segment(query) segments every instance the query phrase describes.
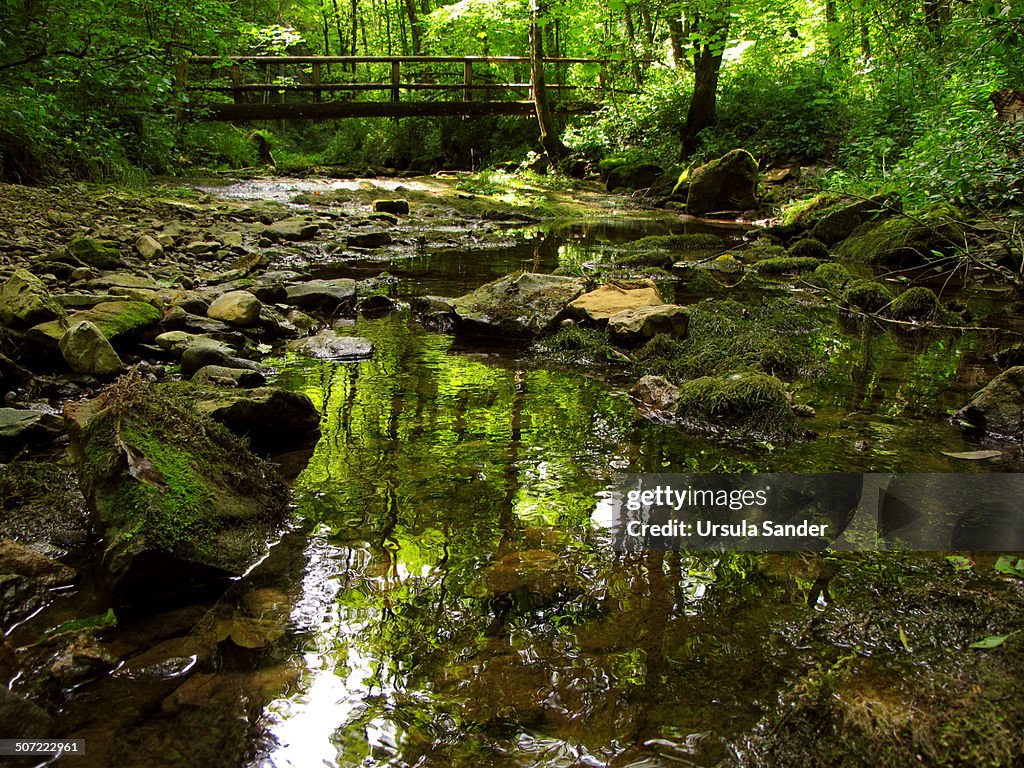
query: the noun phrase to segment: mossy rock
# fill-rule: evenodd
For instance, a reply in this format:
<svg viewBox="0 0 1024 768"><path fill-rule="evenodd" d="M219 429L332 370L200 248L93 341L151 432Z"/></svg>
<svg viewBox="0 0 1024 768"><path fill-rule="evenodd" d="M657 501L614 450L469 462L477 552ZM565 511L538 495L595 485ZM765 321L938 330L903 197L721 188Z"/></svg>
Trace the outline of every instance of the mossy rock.
<svg viewBox="0 0 1024 768"><path fill-rule="evenodd" d="M748 150L736 149L691 171L688 181L689 185L686 207L689 214L698 215L720 210L747 210L757 207L757 189L759 178L757 163Z"/></svg>
<svg viewBox="0 0 1024 768"><path fill-rule="evenodd" d="M820 263L817 258L807 257L797 257L787 256L763 259L754 264L754 268L760 275L776 275L801 273L816 269Z"/></svg>
<svg viewBox="0 0 1024 768"><path fill-rule="evenodd" d="M974 394L970 402L956 413L954 420L961 428L998 438L1024 439L1024 366L1016 366L1003 371L983 388Z"/></svg>
<svg viewBox="0 0 1024 768"><path fill-rule="evenodd" d="M79 262L98 269L107 270L115 269L122 265L119 246L117 242L89 238L78 238L67 245L67 251L69 255Z"/></svg>
<svg viewBox="0 0 1024 768"><path fill-rule="evenodd" d="M842 265L831 261L818 266L811 275L805 278L811 284L835 294L841 293L845 287L853 278L852 274Z"/></svg>
<svg viewBox="0 0 1024 768"><path fill-rule="evenodd" d="M452 304L459 320L460 328L470 333L520 338L540 335L552 329L556 320L571 302L584 292L584 283L581 279L532 273L513 273L480 287L474 291L454 300Z"/></svg>
<svg viewBox="0 0 1024 768"><path fill-rule="evenodd" d="M934 259L954 252L963 241L964 231L958 212L947 206L939 206L912 218L898 216L879 222L869 222L859 227L835 249L835 256L852 262L893 267L911 267L923 265Z"/></svg>
<svg viewBox="0 0 1024 768"><path fill-rule="evenodd" d="M67 328L86 320L94 325L113 344L122 338L136 335L147 329L155 327L162 317L161 313L156 307L142 302L126 301L102 302L92 309L74 313L65 320L54 320L34 326L27 331L26 338L30 343L34 343L47 350L56 350Z"/></svg>
<svg viewBox="0 0 1024 768"><path fill-rule="evenodd" d="M585 328L575 325L571 325L562 329L540 341L537 348L544 356L563 364L578 364L589 365L613 363L619 364L630 361L625 354L615 349L611 343L607 328Z"/></svg>
<svg viewBox="0 0 1024 768"><path fill-rule="evenodd" d="M792 257L806 257L824 260L829 257L829 252L827 246L819 240L812 237L807 237L797 241L789 248L788 255Z"/></svg>
<svg viewBox="0 0 1024 768"><path fill-rule="evenodd" d="M889 316L897 320L914 320L925 321L934 319L941 311L941 306L935 293L930 288L918 286L913 287L902 293L893 300L888 311Z"/></svg>
<svg viewBox="0 0 1024 768"><path fill-rule="evenodd" d="M104 540L103 562L116 589L130 600L150 601L187 586L209 586L243 574L264 555L286 513L287 489L268 464L250 452L242 440L221 425L200 414L180 389L146 382L137 374L128 374L93 399L66 405L65 416L71 438L71 453L95 525Z"/></svg>
<svg viewBox="0 0 1024 768"><path fill-rule="evenodd" d="M65 310L51 295L44 283L35 275L24 269L18 269L0 286L0 322L12 327L24 327L59 318L65 314Z"/></svg>
<svg viewBox="0 0 1024 768"><path fill-rule="evenodd" d="M661 251L641 251L639 252L626 254L618 259L619 264L623 266L638 267L656 267L662 269L670 269L675 262L675 257L671 254Z"/></svg>
<svg viewBox="0 0 1024 768"><path fill-rule="evenodd" d="M738 432L773 440L791 439L797 434L796 421L784 385L775 377L757 373L744 373L728 376L704 377L684 382L680 387L676 411L677 418L696 427L716 432Z"/></svg>
<svg viewBox="0 0 1024 768"><path fill-rule="evenodd" d="M787 207L783 214L781 226L793 228L791 232L793 233L811 228L824 215L844 202L845 198L837 193L821 193L798 201Z"/></svg>
<svg viewBox="0 0 1024 768"><path fill-rule="evenodd" d="M641 238L628 244L628 247L641 249L660 248L677 251L702 250L712 250L724 247L724 240L719 236L712 233L688 233L672 235L654 235Z"/></svg>
<svg viewBox="0 0 1024 768"><path fill-rule="evenodd" d="M872 313L877 313L889 306L893 298L886 286L870 280L857 280L848 286L843 295L844 305L850 308L857 309Z"/></svg>
<svg viewBox="0 0 1024 768"><path fill-rule="evenodd" d="M835 244L847 238L859 227L867 222L876 222L889 217L900 210L899 200L882 194L868 199L838 205L823 212L810 230L812 237L826 244Z"/></svg>
<svg viewBox="0 0 1024 768"><path fill-rule="evenodd" d="M625 163L616 166L608 172L606 182L606 191L612 191L619 188L632 189L644 189L652 187L663 174L663 168L657 164L649 163Z"/></svg>

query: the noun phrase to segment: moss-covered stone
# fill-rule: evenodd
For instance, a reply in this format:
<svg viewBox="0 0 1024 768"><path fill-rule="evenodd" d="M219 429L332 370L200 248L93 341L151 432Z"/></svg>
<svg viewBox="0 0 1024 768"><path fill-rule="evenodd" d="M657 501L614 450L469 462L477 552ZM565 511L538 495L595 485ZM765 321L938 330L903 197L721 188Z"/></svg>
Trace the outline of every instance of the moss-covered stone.
<svg viewBox="0 0 1024 768"><path fill-rule="evenodd" d="M108 270L115 269L121 265L121 259L119 246L116 242L85 237L74 240L67 245L67 251L69 255L79 262L98 269Z"/></svg>
<svg viewBox="0 0 1024 768"><path fill-rule="evenodd" d="M787 256L763 259L754 264L754 268L760 275L772 275L802 273L816 269L820 263L817 258L807 257L797 257Z"/></svg>
<svg viewBox="0 0 1024 768"><path fill-rule="evenodd" d="M825 290L831 294L842 294L846 286L853 278L852 274L842 265L831 261L818 266L811 275L805 278L811 284Z"/></svg>
<svg viewBox="0 0 1024 768"><path fill-rule="evenodd" d="M834 250L836 257L858 263L896 267L909 267L922 265L934 259L936 254L948 255L963 243L964 232L958 212L947 206L939 206L913 217L897 216L878 222L869 222L860 226Z"/></svg>
<svg viewBox="0 0 1024 768"><path fill-rule="evenodd" d="M729 376L704 377L684 382L680 387L675 416L684 422L702 429L718 432L739 432L774 440L793 438L796 433L796 421L790 405L784 385L775 377L757 373L745 373Z"/></svg>
<svg viewBox="0 0 1024 768"><path fill-rule="evenodd" d="M868 199L842 203L822 212L810 230L812 237L826 244L835 244L850 236L858 227L868 222L877 222L892 215L900 209L898 200L884 195L880 195Z"/></svg>
<svg viewBox="0 0 1024 768"><path fill-rule="evenodd" d="M919 286L908 289L893 300L888 311L889 316L897 320L916 320L925 321L934 319L940 312L941 308L937 296L930 288Z"/></svg>
<svg viewBox="0 0 1024 768"><path fill-rule="evenodd" d="M229 430L197 412L189 399L165 385L150 384L137 375L127 375L92 400L67 404L65 414L80 482L96 526L104 538L104 562L116 587L139 598L196 581L204 583L227 576L242 576L264 553L286 511L287 490L282 481Z"/></svg>
<svg viewBox="0 0 1024 768"><path fill-rule="evenodd" d="M38 344L45 349L56 350L67 328L82 321L88 321L97 327L104 337L113 343L122 338L137 334L156 325L161 317L160 311L153 306L142 302L122 301L102 302L92 309L74 313L65 320L54 320L34 326L26 333L27 341Z"/></svg>
<svg viewBox="0 0 1024 768"><path fill-rule="evenodd" d="M1002 372L973 396L969 403L956 413L954 420L961 428L995 437L1018 439L1024 438L1024 366L1016 366Z"/></svg>
<svg viewBox="0 0 1024 768"><path fill-rule="evenodd" d="M611 362L616 363L629 362L626 357L612 346L607 329L585 328L574 325L570 325L543 339L538 346L540 350L546 357L563 364L578 364L591 365Z"/></svg>
<svg viewBox="0 0 1024 768"><path fill-rule="evenodd" d="M850 308L862 310L867 312L876 313L888 307L894 298L884 285L870 280L856 280L847 287L843 295L844 305Z"/></svg>
<svg viewBox="0 0 1024 768"><path fill-rule="evenodd" d="M806 237L795 242L789 249L788 255L792 257L807 257L822 260L827 259L829 255L828 249L824 243L812 237Z"/></svg>
<svg viewBox="0 0 1024 768"><path fill-rule="evenodd" d="M699 215L718 210L746 210L757 207L757 189L759 174L756 161L747 150L736 149L692 171L689 176L689 190L686 204L688 214Z"/></svg>
<svg viewBox="0 0 1024 768"><path fill-rule="evenodd" d="M584 287L583 281L575 278L529 273L514 273L482 286L452 302L462 330L482 334L515 337L537 336L551 329L567 305L583 293Z"/></svg>
<svg viewBox="0 0 1024 768"><path fill-rule="evenodd" d="M724 247L724 240L719 236L712 233L689 233L673 235L654 235L641 238L628 244L628 247L641 249L662 248L675 251L706 250L716 249Z"/></svg>
<svg viewBox="0 0 1024 768"><path fill-rule="evenodd" d="M0 322L13 327L29 326L61 317L65 314L63 307L53 298L43 282L35 275L24 269L17 269L4 283L0 290Z"/></svg>
<svg viewBox="0 0 1024 768"><path fill-rule="evenodd" d="M608 171L606 179L606 190L611 191L622 188L629 189L644 189L653 186L663 174L663 168L657 164L649 163L640 163L624 162L616 165Z"/></svg>
<svg viewBox="0 0 1024 768"><path fill-rule="evenodd" d="M623 266L640 267L656 267L662 269L670 269L676 260L673 254L662 251L653 250L651 251L642 251L625 254L618 259L619 264Z"/></svg>

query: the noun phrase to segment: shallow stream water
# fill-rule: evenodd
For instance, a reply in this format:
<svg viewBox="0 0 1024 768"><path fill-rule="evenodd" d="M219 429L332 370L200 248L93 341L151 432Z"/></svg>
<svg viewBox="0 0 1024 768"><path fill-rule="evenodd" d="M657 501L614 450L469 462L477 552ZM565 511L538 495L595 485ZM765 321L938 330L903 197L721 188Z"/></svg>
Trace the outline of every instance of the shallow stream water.
<svg viewBox="0 0 1024 768"><path fill-rule="evenodd" d="M993 373L988 336L953 333L910 340L829 322L813 341L831 359L827 375L792 385L816 410L815 437L783 446L731 442L643 418L625 392L630 384L604 371L545 366L524 346L482 347L426 330L404 312L342 329L374 341L374 357L359 363L323 362L289 354L267 360L278 371L273 384L308 395L322 414L322 435L306 468L294 482L295 527L232 601L281 628L271 643L243 642L182 685L197 657L188 650L150 654L164 666L132 662L101 683L71 696L69 722L92 740L117 739L96 715L97 706L121 712L112 722L136 723L135 744L170 763L189 764L189 744L220 728L241 727L245 743L255 746L254 768L389 766L610 766L636 768L733 765L740 741L808 670L801 630L826 606L801 558L781 559L768 572L748 556L615 555L595 510L618 472L1020 471L1024 466L1016 448L985 462L964 462L942 454L973 449L947 419ZM584 264L610 243L710 226L669 216L639 221L604 220L522 230L509 248L426 249L392 258L352 258L308 267L317 276L369 277L385 270L398 279L394 294L456 296L518 268L544 272ZM190 706L215 707L223 693L222 719L179 714ZM981 298L978 306L993 310L1000 300ZM767 299L756 292L743 297L752 304ZM239 706L233 680L248 698ZM251 183L239 195L263 194Z"/></svg>

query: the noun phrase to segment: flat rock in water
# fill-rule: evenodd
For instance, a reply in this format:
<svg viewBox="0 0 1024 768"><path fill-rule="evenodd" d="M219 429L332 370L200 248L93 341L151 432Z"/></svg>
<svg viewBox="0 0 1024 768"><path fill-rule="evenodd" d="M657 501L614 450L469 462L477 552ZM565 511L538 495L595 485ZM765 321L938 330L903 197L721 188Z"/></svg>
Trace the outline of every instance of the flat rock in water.
<svg viewBox="0 0 1024 768"><path fill-rule="evenodd" d="M313 336L297 340L288 344L289 350L312 358L335 361L356 361L370 358L373 352L373 343L369 340L361 337L349 336L343 336L329 330L325 330Z"/></svg>
<svg viewBox="0 0 1024 768"><path fill-rule="evenodd" d="M608 319L609 330L615 341L624 344L632 344L650 339L659 334L665 334L677 338L683 338L687 335L689 323L689 311L684 307L675 304L628 309L613 315Z"/></svg>
<svg viewBox="0 0 1024 768"><path fill-rule="evenodd" d="M643 280L633 284L624 284L608 283L595 290L580 296L569 304L569 313L575 318L603 324L613 315L628 310L663 305L663 300L653 281Z"/></svg>
<svg viewBox="0 0 1024 768"><path fill-rule="evenodd" d="M331 280L311 280L300 284L288 286L285 303L304 309L319 309L334 310L340 308L350 308L354 307L356 296L356 281L348 278L342 278Z"/></svg>
<svg viewBox="0 0 1024 768"><path fill-rule="evenodd" d="M255 389L201 390L196 395L196 405L199 411L225 426L236 434L249 438L253 449L265 454L275 454L314 444L319 436L320 414L308 396L274 387L263 387Z"/></svg>
<svg viewBox="0 0 1024 768"><path fill-rule="evenodd" d="M513 273L483 286L470 293L456 299L452 303L463 330L473 333L521 338L539 335L551 329L567 306L584 291L583 281L575 278L534 273Z"/></svg>

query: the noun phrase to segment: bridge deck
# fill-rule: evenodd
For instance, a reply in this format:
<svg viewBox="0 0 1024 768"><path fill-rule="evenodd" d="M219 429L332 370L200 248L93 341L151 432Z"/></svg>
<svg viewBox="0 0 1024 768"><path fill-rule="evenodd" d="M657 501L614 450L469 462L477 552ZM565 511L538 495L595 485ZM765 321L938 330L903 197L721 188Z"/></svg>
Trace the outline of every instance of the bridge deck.
<svg viewBox="0 0 1024 768"><path fill-rule="evenodd" d="M526 115L533 114L532 85L521 77L507 81L496 81L500 68L529 65L529 57L375 56L251 56L209 57L194 57L177 70L178 88L205 94L231 95L232 102L206 100L199 114L205 119L231 121L275 119L326 119L372 117ZM545 58L545 67L557 67L556 76L547 88L556 95L604 89L603 60L576 58ZM566 68L573 65L598 65L599 85L579 86L562 81ZM560 113L584 113L596 110L596 104L573 102L558 98L552 106ZM403 91L438 95L436 99L403 100ZM385 99L366 99L377 91L386 94ZM355 80L358 66L363 65L362 79ZM227 74L228 85L215 82ZM486 65L489 71L481 74L480 67ZM203 75L197 82L196 69Z"/></svg>

